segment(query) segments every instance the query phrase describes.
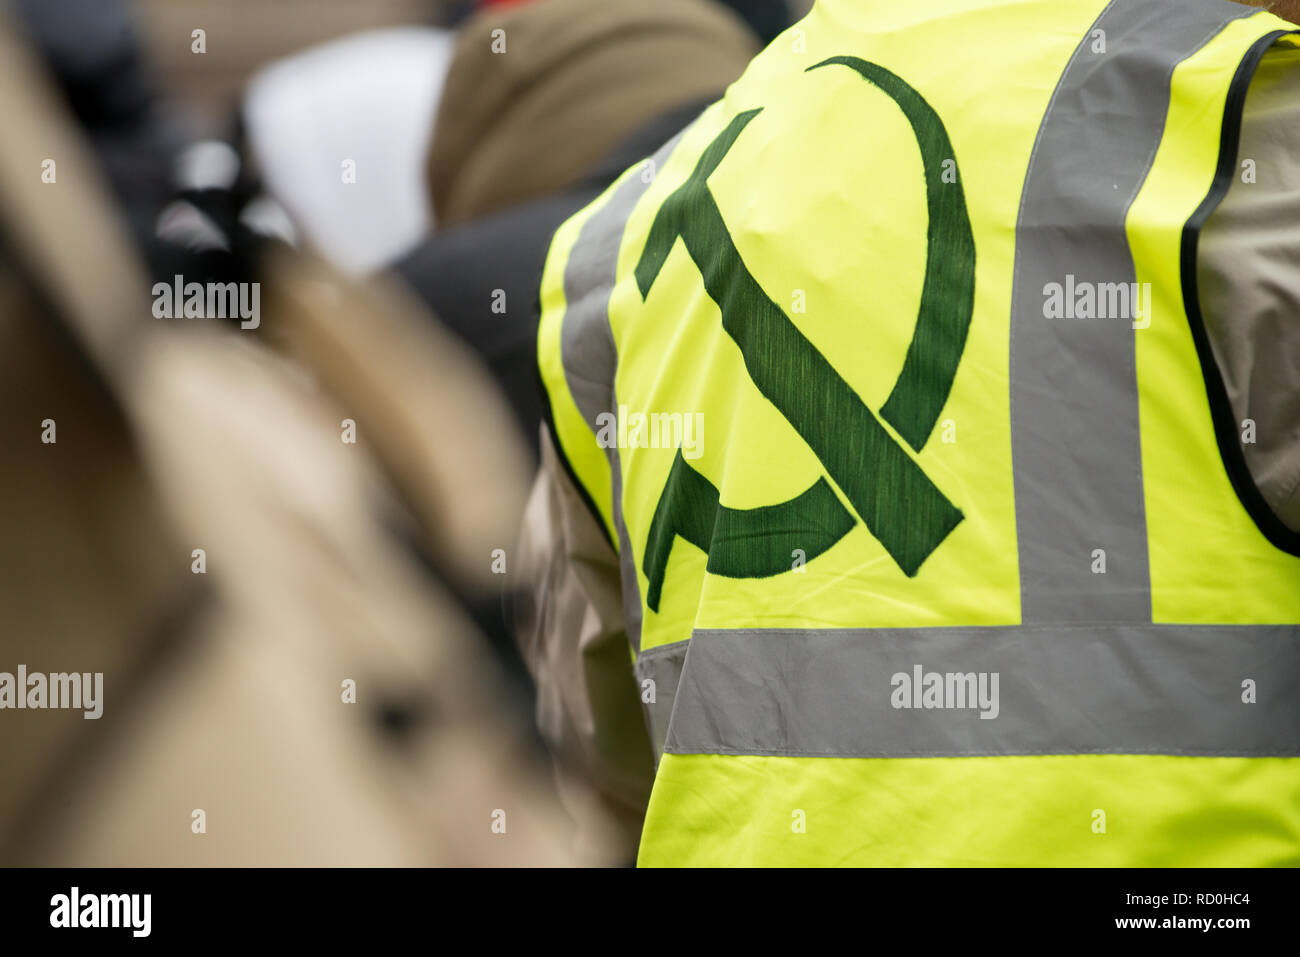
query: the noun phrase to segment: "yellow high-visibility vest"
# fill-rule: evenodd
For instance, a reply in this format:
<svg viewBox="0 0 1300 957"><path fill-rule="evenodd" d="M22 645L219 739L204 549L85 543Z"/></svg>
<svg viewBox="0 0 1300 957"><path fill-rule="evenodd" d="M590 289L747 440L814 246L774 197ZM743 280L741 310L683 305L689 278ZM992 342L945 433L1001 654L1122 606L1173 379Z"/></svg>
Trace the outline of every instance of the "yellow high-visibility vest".
<svg viewBox="0 0 1300 957"><path fill-rule="evenodd" d="M619 554L631 650L659 760L639 855L641 864L1120 865L1300 865L1300 537L1272 515L1250 478L1195 295L1198 232L1233 180L1243 100L1256 64L1273 44L1300 46L1291 25L1269 13L1217 0L934 0L921 4L824 0L758 57L718 103L556 232L542 277L539 358L556 444Z"/></svg>

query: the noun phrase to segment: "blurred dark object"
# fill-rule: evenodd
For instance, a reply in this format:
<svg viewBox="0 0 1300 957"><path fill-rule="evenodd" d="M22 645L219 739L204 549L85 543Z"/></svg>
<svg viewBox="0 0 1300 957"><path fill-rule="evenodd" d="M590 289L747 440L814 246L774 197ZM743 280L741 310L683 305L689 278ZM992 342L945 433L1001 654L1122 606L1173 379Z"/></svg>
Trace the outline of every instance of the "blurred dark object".
<svg viewBox="0 0 1300 957"><path fill-rule="evenodd" d="M717 0L741 16L759 38L764 47L794 22L793 12L786 0Z"/></svg>
<svg viewBox="0 0 1300 957"><path fill-rule="evenodd" d="M193 143L179 112L168 103L143 47L132 0L19 0L20 23L87 141L152 280L170 283L177 274L198 283L255 281L261 237L244 214L258 196L258 185L243 172L235 147L216 141Z"/></svg>
<svg viewBox="0 0 1300 957"><path fill-rule="evenodd" d="M172 162L187 137L178 116L166 108L148 64L137 27L134 6L129 0L17 0L16 9L35 53L44 61L58 89L90 145L139 249L145 252L152 273L165 268L154 242L155 219L170 197Z"/></svg>
<svg viewBox="0 0 1300 957"><path fill-rule="evenodd" d="M152 85L147 78L131 5L124 0L17 0L16 6L28 35L49 67L76 120L85 128L101 130L138 123L153 104Z"/></svg>
<svg viewBox="0 0 1300 957"><path fill-rule="evenodd" d="M715 0L721 4L732 9L745 21L764 45L768 43L794 22L795 14L787 0ZM545 0L457 0L452 4L448 24L456 23L470 16L476 7L500 10L532 2L545 2ZM812 0L802 0L800 6L809 6Z"/></svg>
<svg viewBox="0 0 1300 957"><path fill-rule="evenodd" d="M392 268L407 281L438 318L478 352L501 387L536 458L539 425L542 420L541 396L536 375L537 294L540 272L553 233L564 220L596 198L617 176L678 132L710 102L713 97L681 105L647 122L568 189L434 234ZM492 311L499 292L506 307L502 313Z"/></svg>

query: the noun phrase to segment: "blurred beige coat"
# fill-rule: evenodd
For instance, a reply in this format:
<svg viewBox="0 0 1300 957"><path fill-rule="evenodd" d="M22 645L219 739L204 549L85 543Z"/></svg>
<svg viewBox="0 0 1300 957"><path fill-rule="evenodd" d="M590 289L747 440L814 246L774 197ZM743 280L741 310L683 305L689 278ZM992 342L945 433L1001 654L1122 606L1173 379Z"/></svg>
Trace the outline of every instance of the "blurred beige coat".
<svg viewBox="0 0 1300 957"><path fill-rule="evenodd" d="M0 865L192 865L558 864L572 862L570 823L498 701L497 675L476 632L447 591L385 531L394 524L415 528L467 591L501 588L490 568L495 547L513 557L511 534L526 480L508 415L472 359L392 292L347 289L294 257L274 263L265 279L261 333L213 329L210 320L173 321L152 319L147 285L104 201L91 165L24 51L0 22L0 109L9 133L0 144L0 401L0 516L0 670L104 672L103 718L84 721L81 711L0 710ZM43 159L57 159L57 183L40 182ZM356 421L357 444L341 441L342 419ZM57 443L40 442L44 419L56 421ZM583 861L607 861L609 851L591 843ZM206 552L206 574L190 570L198 548ZM346 681L355 682L355 705L342 701ZM207 833L194 832L201 809Z"/></svg>

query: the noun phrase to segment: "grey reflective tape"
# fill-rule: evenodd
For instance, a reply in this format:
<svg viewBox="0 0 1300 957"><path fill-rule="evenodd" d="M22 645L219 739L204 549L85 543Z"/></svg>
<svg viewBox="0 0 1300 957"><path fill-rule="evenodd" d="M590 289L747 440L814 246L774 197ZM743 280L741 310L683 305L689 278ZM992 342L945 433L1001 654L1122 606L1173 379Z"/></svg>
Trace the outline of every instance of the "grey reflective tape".
<svg viewBox="0 0 1300 957"><path fill-rule="evenodd" d="M1230 21L1258 11L1217 0L1113 0L1089 30L1064 71L1043 118L1029 164L1017 225L1010 350L1012 452L1023 623L1082 621L1145 622L1152 618L1142 473L1133 321L1184 322L1184 316L1155 316L1137 317L1132 298L1136 277L1125 228L1126 214L1145 178L1163 133L1174 66L1204 45ZM1062 302L1091 294L1120 318L1046 318L1047 286L1053 282L1062 286Z"/></svg>
<svg viewBox="0 0 1300 957"><path fill-rule="evenodd" d="M611 466L612 506L615 528L619 543L620 588L626 629L630 645L634 651L639 651L642 622L642 609L635 560L621 507L622 497L622 486L621 463L617 449L610 449Z"/></svg>
<svg viewBox="0 0 1300 957"><path fill-rule="evenodd" d="M638 656L635 666L635 672L640 689L650 738L657 763L664 749L674 702L689 644L688 639L648 649ZM647 701L646 680L652 681L652 700Z"/></svg>
<svg viewBox="0 0 1300 957"><path fill-rule="evenodd" d="M652 174L658 171L684 134L684 130L667 142L648 160L639 165L638 171L626 177L584 223L569 256L563 280L566 308L561 335L561 357L569 389L581 414L593 431L597 430L596 418L600 413L615 411L614 384L617 356L609 319L609 302L617 277L617 261L626 224L633 210L655 177L642 174L648 164Z"/></svg>
<svg viewBox="0 0 1300 957"><path fill-rule="evenodd" d="M617 277L618 255L629 216L685 132L685 128L661 147L639 170L623 180L583 225L568 260L563 278L566 308L561 334L561 358L568 387L581 415L594 432L598 431L597 417L602 413L618 413L614 390L617 356L609 319L609 302ZM631 647L639 648L641 603L633 556L621 509L622 485L620 460L617 447L606 450L611 463L613 520L619 545L622 596ZM642 175L648 163L651 176Z"/></svg>
<svg viewBox="0 0 1300 957"><path fill-rule="evenodd" d="M1202 626L1146 625L844 630L699 630L691 639L674 706L665 752L826 757L915 757L1099 753L1222 756L1300 756L1300 626Z"/></svg>

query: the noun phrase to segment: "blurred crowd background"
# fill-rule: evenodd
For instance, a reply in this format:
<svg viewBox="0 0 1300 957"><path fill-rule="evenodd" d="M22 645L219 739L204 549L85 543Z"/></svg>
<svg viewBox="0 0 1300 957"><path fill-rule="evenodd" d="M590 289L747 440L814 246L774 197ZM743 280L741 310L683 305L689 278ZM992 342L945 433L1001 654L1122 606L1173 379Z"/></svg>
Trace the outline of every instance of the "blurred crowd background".
<svg viewBox="0 0 1300 957"><path fill-rule="evenodd" d="M0 577L0 673L103 673L103 717L40 708L0 709L0 865L547 865L631 863L639 809L610 808L577 772L578 756L546 754L534 729L531 683L515 641L514 539L536 463L541 404L535 371L536 285L551 231L716 99L759 49L806 12L811 0L460 0L10 0L0 5ZM256 319L159 318L157 283L257 285Z"/></svg>

